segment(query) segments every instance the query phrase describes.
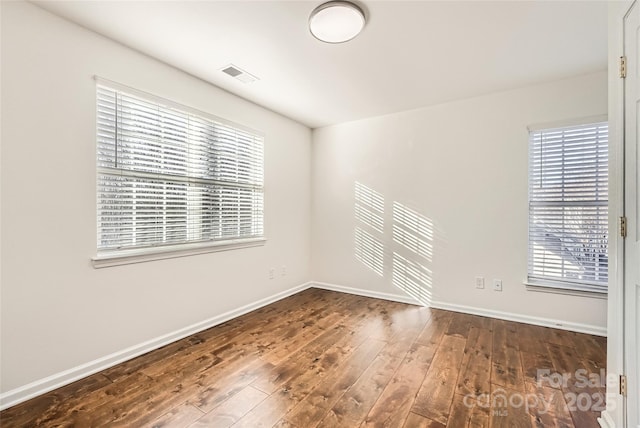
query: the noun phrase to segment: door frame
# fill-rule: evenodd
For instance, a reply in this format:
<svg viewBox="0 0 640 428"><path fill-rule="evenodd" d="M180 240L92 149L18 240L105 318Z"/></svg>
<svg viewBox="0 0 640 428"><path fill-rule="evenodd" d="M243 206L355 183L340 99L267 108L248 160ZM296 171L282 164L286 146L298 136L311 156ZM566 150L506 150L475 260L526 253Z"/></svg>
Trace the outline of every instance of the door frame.
<svg viewBox="0 0 640 428"><path fill-rule="evenodd" d="M619 75L619 59L624 53L624 18L632 5L634 0L627 0L618 2L608 2L608 94L609 150L609 256L610 263L608 293L607 338L607 374L616 380L624 371L624 242L619 233L619 218L624 213L624 81ZM618 382L607 382L607 409L603 412L599 421L601 426L605 428L625 427L625 399L620 395Z"/></svg>

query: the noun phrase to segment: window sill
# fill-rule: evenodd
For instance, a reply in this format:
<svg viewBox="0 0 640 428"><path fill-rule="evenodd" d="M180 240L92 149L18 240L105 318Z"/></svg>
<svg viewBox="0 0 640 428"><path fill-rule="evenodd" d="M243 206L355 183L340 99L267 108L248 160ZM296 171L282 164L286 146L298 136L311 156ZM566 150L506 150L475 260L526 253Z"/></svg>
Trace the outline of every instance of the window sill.
<svg viewBox="0 0 640 428"><path fill-rule="evenodd" d="M175 258L208 253L254 247L265 245L267 239L261 238L253 238L223 241L176 245L172 246L116 251L107 251L100 253L91 259L94 269L130 264L140 263L171 258Z"/></svg>
<svg viewBox="0 0 640 428"><path fill-rule="evenodd" d="M528 291L537 292L568 295L600 299L606 300L609 294L605 291L597 290L587 290L581 289L576 286L573 287L569 284L549 281L541 282L534 282L525 280L523 283Z"/></svg>

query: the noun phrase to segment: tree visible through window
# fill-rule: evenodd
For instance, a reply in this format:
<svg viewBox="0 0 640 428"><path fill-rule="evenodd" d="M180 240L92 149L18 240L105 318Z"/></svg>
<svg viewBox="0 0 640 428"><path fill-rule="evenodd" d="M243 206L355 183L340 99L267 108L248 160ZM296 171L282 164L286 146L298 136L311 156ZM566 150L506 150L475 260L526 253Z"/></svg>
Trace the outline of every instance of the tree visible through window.
<svg viewBox="0 0 640 428"><path fill-rule="evenodd" d="M259 135L205 114L196 114L189 108L150 96L105 85L99 84L97 88L98 250L113 250L174 245L189 243L263 237L263 138Z"/></svg>
<svg viewBox="0 0 640 428"><path fill-rule="evenodd" d="M530 132L529 169L529 254L528 271L529 283L590 291L606 291L608 276L608 126L605 122L535 131Z"/></svg>

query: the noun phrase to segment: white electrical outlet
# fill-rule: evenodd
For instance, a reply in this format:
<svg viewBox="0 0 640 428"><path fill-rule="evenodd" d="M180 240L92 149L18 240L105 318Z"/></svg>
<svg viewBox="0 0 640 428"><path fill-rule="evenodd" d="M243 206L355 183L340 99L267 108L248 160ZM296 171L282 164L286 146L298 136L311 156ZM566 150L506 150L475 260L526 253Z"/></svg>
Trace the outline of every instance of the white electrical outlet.
<svg viewBox="0 0 640 428"><path fill-rule="evenodd" d="M275 277L275 268L269 268L268 275L269 279L274 279Z"/></svg>
<svg viewBox="0 0 640 428"><path fill-rule="evenodd" d="M287 274L287 269L286 265L282 265L281 270L281 276L286 276Z"/></svg>
<svg viewBox="0 0 640 428"><path fill-rule="evenodd" d="M503 280L495 279L493 281L493 290L496 291L502 291L502 281Z"/></svg>
<svg viewBox="0 0 640 428"><path fill-rule="evenodd" d="M484 289L485 287L485 282L483 277L476 277L475 280L475 287L478 289Z"/></svg>

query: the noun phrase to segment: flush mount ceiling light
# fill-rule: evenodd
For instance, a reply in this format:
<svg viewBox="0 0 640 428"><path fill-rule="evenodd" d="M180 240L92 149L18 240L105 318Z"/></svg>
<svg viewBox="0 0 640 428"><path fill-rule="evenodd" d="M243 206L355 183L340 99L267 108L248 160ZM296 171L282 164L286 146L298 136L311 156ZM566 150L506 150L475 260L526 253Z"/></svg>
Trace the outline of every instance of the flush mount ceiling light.
<svg viewBox="0 0 640 428"><path fill-rule="evenodd" d="M360 7L348 1L330 1L315 8L311 14L309 20L309 28L312 35L321 41L329 43L340 43L348 41L356 37L362 30L366 22L364 13Z"/></svg>

